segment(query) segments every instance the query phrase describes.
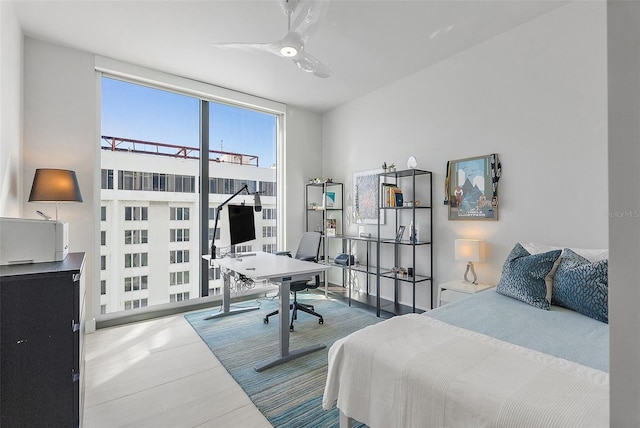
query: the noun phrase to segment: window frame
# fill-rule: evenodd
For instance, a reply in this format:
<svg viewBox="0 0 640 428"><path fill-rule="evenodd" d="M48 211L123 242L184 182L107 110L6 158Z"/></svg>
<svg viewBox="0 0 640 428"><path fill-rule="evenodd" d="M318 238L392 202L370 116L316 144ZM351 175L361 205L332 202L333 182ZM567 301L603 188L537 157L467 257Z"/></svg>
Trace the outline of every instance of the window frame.
<svg viewBox="0 0 640 428"><path fill-rule="evenodd" d="M184 95L192 96L204 101L227 104L238 107L252 109L260 112L272 114L276 117L276 179L277 188L276 207L278 213L277 228L277 242L286 242L286 215L283 195L285 186L284 163L284 154L286 146L285 130L285 124L287 108L285 104L201 82L126 63L106 57L94 56L95 61L97 97L99 104L101 99L99 82L102 77L108 77L135 84L151 87ZM208 254L209 244L203 240L208 233L208 228L198 225L197 235L190 238L199 240L202 254ZM194 177L185 182L183 177L182 188L187 187L187 191L195 191L201 195L209 192L199 192L199 188L205 184L196 182ZM202 295L208 295L208 275L201 274L208 268L203 263L199 263L204 266L200 276ZM143 181L154 188L156 177L152 175L144 177ZM158 177L159 185L164 188L168 187L166 182L167 177ZM100 313L99 302L94 302L94 314ZM114 173L113 182L114 189L120 186ZM191 260L196 261L201 256L192 255ZM148 221L148 216L142 216L141 221ZM96 176L99 180L101 172L99 168ZM104 206L104 218L109 214ZM207 217L200 214L200 218ZM99 269L95 268L97 275Z"/></svg>

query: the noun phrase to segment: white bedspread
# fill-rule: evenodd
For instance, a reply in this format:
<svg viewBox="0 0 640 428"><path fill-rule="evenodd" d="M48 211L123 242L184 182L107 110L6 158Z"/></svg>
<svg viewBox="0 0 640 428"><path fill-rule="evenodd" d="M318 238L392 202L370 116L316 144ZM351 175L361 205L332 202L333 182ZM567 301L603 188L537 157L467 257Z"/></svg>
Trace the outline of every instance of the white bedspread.
<svg viewBox="0 0 640 428"><path fill-rule="evenodd" d="M482 334L459 328L423 315L411 314L396 317L366 328L335 342L329 351L328 375L323 400L323 409L330 409L337 400L337 406L345 415L373 427L607 427L609 423L609 377L607 373L572 362L498 340Z"/></svg>

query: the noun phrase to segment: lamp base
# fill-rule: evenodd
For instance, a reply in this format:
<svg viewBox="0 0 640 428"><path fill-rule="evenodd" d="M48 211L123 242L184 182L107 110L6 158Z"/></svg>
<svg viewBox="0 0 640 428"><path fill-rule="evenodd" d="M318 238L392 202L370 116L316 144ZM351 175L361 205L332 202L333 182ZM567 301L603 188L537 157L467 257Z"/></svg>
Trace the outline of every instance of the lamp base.
<svg viewBox="0 0 640 428"><path fill-rule="evenodd" d="M466 282L470 282L475 285L477 285L477 276L474 269L473 262L469 261L464 275L464 279ZM469 281L468 276L470 270L473 276L473 281Z"/></svg>

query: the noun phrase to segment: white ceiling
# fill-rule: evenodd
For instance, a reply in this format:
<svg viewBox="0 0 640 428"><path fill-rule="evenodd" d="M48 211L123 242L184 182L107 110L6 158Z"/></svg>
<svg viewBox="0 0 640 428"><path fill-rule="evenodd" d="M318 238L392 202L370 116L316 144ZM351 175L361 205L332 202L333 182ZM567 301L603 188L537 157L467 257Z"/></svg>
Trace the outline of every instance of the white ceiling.
<svg viewBox="0 0 640 428"><path fill-rule="evenodd" d="M277 0L222 0L180 1L154 0L131 1L111 0L42 1L16 0L14 6L25 35L97 54L285 103L322 113L440 61L564 4L562 0L484 0L466 1L332 0L317 32L304 48L333 71L333 76L322 79L301 71L292 61L264 52L234 51L215 48L210 44L225 42L273 42L286 35L287 20Z"/></svg>

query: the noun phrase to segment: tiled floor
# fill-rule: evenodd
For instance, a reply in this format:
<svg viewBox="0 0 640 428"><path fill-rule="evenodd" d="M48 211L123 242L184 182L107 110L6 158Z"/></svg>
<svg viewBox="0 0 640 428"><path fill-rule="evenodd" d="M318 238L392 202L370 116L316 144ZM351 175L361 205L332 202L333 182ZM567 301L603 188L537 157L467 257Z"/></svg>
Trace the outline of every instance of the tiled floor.
<svg viewBox="0 0 640 428"><path fill-rule="evenodd" d="M182 314L148 321L100 330L93 334L87 335L85 341L85 385L84 428L145 427L271 427L268 421L258 410L184 318Z"/></svg>

